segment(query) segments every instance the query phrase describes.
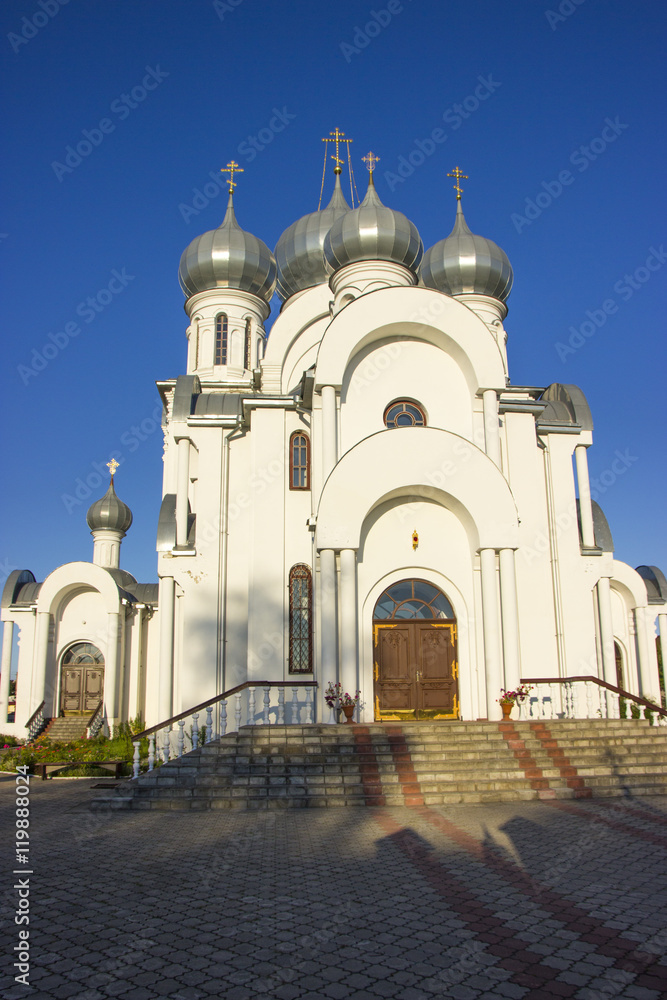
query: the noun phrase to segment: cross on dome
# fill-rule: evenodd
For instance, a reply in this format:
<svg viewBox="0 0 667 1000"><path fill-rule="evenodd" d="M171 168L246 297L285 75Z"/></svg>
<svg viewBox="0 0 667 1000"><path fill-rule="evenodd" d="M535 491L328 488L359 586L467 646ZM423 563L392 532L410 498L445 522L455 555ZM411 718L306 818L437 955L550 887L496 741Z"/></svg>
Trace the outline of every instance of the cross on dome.
<svg viewBox="0 0 667 1000"><path fill-rule="evenodd" d="M374 154L370 150L362 159L371 175L374 171L376 163L379 162L380 158Z"/></svg>
<svg viewBox="0 0 667 1000"><path fill-rule="evenodd" d="M453 171L448 173L447 176L456 178L456 182L453 186L457 193L457 200L460 201L463 189L459 185L460 179L469 179L467 175L463 174L459 167L457 165Z"/></svg>
<svg viewBox="0 0 667 1000"><path fill-rule="evenodd" d="M110 462L106 463L110 471L111 478L113 479L115 473L119 466L119 464L114 458Z"/></svg>
<svg viewBox="0 0 667 1000"><path fill-rule="evenodd" d="M354 140L345 138L345 134L337 126L334 131L329 133L330 138L326 137L321 140L326 143L332 142L335 143L335 152L331 158L335 160L336 165L333 172L339 175L342 171L342 165L345 161L339 157L339 148L342 143L347 145L348 160L349 158L349 143Z"/></svg>
<svg viewBox="0 0 667 1000"><path fill-rule="evenodd" d="M228 163L226 167L220 169L220 172L226 173L230 173L230 177L224 179L229 186L229 192L232 193L233 189L238 184L233 179L235 171L237 173L244 172L244 168L240 168L237 162L233 160Z"/></svg>

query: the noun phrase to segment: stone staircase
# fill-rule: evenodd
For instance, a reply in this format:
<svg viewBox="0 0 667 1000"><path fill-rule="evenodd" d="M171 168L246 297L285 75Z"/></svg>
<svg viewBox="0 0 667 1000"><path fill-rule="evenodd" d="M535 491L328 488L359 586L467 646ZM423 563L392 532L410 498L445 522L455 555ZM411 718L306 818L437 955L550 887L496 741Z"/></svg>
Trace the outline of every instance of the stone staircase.
<svg viewBox="0 0 667 1000"><path fill-rule="evenodd" d="M86 738L86 732L89 719L89 715L81 716L55 717L51 719L46 727L40 735L40 739L45 738L57 742L69 742Z"/></svg>
<svg viewBox="0 0 667 1000"><path fill-rule="evenodd" d="M545 722L465 722L394 724L245 727L123 784L112 795L92 800L93 809L139 809L280 808L293 807L427 805L661 794L667 792L667 728L651 727L646 720L549 720Z"/></svg>

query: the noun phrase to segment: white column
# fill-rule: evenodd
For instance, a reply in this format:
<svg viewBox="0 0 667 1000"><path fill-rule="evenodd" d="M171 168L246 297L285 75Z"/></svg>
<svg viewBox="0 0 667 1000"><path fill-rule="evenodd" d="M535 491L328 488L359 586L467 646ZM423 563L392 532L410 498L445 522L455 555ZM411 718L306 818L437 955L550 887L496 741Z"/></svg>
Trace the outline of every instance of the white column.
<svg viewBox="0 0 667 1000"><path fill-rule="evenodd" d="M587 446L578 444L575 448L575 461L577 473L577 477L583 546L590 548L595 547L595 540L589 476L587 457Z"/></svg>
<svg viewBox="0 0 667 1000"><path fill-rule="evenodd" d="M132 617L128 620L127 624L130 629L130 662L126 665L128 696L128 717L132 719L139 715L145 720L145 711L143 685L142 685L144 665L142 660L144 617L143 608L136 608Z"/></svg>
<svg viewBox="0 0 667 1000"><path fill-rule="evenodd" d="M356 587L356 549L342 549L340 556L340 601L341 663L341 682L345 691L349 692L353 697L358 687L357 654L357 610Z"/></svg>
<svg viewBox="0 0 667 1000"><path fill-rule="evenodd" d="M514 549L506 548L500 550L499 556L500 576L502 625L505 686L507 690L514 690L520 684L520 667L517 596Z"/></svg>
<svg viewBox="0 0 667 1000"><path fill-rule="evenodd" d="M46 692L46 668L48 652L48 646L50 623L50 612L38 612L36 617L33 664L33 680L30 704L31 714L36 710L43 700L46 701L45 713L48 717L52 711L57 715L57 707L53 707L53 691Z"/></svg>
<svg viewBox="0 0 667 1000"><path fill-rule="evenodd" d="M482 604L487 704L487 719L499 719L502 713L497 701L500 696L503 683L503 675L501 655L500 625L498 611L498 594L495 550L491 548L480 549Z"/></svg>
<svg viewBox="0 0 667 1000"><path fill-rule="evenodd" d="M611 594L609 577L601 577L597 584L600 627L600 644L603 666L603 678L606 682L616 686L617 682L611 604Z"/></svg>
<svg viewBox="0 0 667 1000"><path fill-rule="evenodd" d="M176 517L176 546L186 546L188 538L188 497L190 441L186 438L180 438L177 443L178 447L177 476Z"/></svg>
<svg viewBox="0 0 667 1000"><path fill-rule="evenodd" d="M117 612L108 613L107 630L107 650L105 658L105 670L104 689L105 713L110 729L119 719L119 631L120 617Z"/></svg>
<svg viewBox="0 0 667 1000"><path fill-rule="evenodd" d="M655 656L651 658L651 652L649 648L648 621L647 609L642 607L633 608L636 630L640 691L642 698L651 697L660 702L659 680L657 674L657 664Z"/></svg>
<svg viewBox="0 0 667 1000"><path fill-rule="evenodd" d="M485 446L486 453L499 468L501 467L501 454L498 407L498 399L496 390L488 389L483 392L483 403Z"/></svg>
<svg viewBox="0 0 667 1000"><path fill-rule="evenodd" d="M336 389L332 386L323 386L322 391L322 460L323 482L336 464Z"/></svg>
<svg viewBox="0 0 667 1000"><path fill-rule="evenodd" d="M12 621L4 621L1 668L0 679L0 733L2 730L2 726L7 722L10 680L13 640L15 623Z"/></svg>
<svg viewBox="0 0 667 1000"><path fill-rule="evenodd" d="M158 718L153 724L164 721L172 716L173 661L174 657L174 621L175 599L175 582L173 577L162 577L159 582L159 608L160 624Z"/></svg>
<svg viewBox="0 0 667 1000"><path fill-rule="evenodd" d="M336 637L336 570L335 553L333 549L322 549L320 553L320 592L319 597L321 613L321 669L322 673L320 693L323 696L329 682L335 684L337 680ZM322 711L327 711L325 706Z"/></svg>
<svg viewBox="0 0 667 1000"><path fill-rule="evenodd" d="M662 655L663 672L663 676L667 676L667 613L660 613L658 617L661 657Z"/></svg>

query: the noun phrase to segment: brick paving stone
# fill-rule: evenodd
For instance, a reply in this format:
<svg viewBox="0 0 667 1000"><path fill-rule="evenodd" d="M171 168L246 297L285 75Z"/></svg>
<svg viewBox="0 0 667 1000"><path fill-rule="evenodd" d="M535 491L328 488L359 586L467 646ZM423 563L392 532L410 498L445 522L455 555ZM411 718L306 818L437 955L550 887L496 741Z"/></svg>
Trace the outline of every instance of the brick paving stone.
<svg viewBox="0 0 667 1000"><path fill-rule="evenodd" d="M407 1000L430 1000L439 995L470 1000L576 997L660 1000L666 973L657 944L667 900L663 844L641 835L659 831L667 813L667 800L567 803L568 811L540 802L469 806L252 812L89 814L89 781L31 785L35 869L39 877L33 932L32 988L15 991L11 977L0 983L1 1000L63 999L176 1000L263 1000L284 990L284 1000L376 1000L384 996ZM0 801L10 790L0 777ZM95 831L82 840L80 829Z"/></svg>

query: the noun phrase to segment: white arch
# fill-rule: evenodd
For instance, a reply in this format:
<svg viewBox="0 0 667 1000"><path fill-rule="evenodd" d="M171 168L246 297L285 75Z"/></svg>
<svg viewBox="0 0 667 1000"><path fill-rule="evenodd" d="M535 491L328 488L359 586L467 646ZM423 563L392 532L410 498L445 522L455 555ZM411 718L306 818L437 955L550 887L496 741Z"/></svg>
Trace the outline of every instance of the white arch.
<svg viewBox="0 0 667 1000"><path fill-rule="evenodd" d="M393 287L360 296L339 312L328 326L319 347L316 370L316 389L328 385L340 387L348 364L353 355L368 344L394 337L420 339L434 344L452 356L464 373L472 394L476 393L480 387L504 389L506 384L502 354L494 337L481 319L467 306L444 294L425 288L407 288Z"/></svg>
<svg viewBox="0 0 667 1000"><path fill-rule="evenodd" d="M641 576L629 565L617 560L613 560L612 567L612 576L610 582L611 588L625 596L630 608L648 606L648 599L645 582Z"/></svg>
<svg viewBox="0 0 667 1000"><path fill-rule="evenodd" d="M74 562L60 566L49 575L43 583L38 596L37 613L55 613L61 600L71 592L87 587L100 593L104 603L104 610L108 613L120 613L120 596L117 584L106 570L94 564L85 562Z"/></svg>
<svg viewBox="0 0 667 1000"><path fill-rule="evenodd" d="M515 502L508 484L494 463L471 442L448 431L434 428L407 427L380 431L357 444L345 454L331 472L323 488L317 516L316 544L318 549L358 548L364 520L371 509L387 499L407 494L425 496L452 510L464 524L473 548L518 548L518 520Z"/></svg>

